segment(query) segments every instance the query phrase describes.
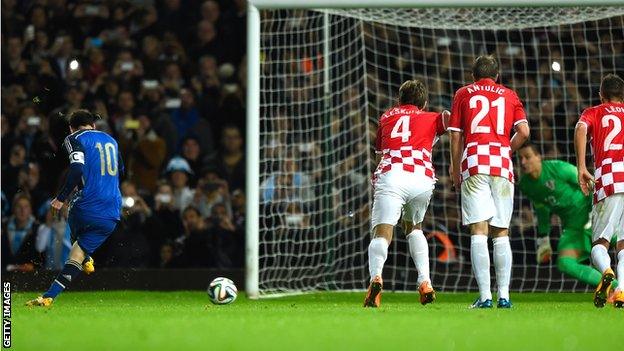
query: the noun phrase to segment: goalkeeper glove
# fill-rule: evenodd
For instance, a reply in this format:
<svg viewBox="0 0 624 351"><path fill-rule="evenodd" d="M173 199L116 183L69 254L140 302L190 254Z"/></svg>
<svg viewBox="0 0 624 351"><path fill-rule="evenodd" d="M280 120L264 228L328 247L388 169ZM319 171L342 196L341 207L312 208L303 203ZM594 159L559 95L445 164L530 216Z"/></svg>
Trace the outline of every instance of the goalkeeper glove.
<svg viewBox="0 0 624 351"><path fill-rule="evenodd" d="M552 254L552 249L550 244L550 240L549 236L539 237L536 241L537 245L537 255L536 259L538 264L544 264L550 262Z"/></svg>

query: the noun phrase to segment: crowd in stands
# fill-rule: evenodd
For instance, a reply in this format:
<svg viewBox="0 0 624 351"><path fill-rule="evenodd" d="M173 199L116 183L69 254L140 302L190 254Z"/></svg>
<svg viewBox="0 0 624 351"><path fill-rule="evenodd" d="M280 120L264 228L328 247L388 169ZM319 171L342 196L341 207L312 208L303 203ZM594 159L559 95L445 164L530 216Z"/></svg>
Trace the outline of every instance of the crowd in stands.
<svg viewBox="0 0 624 351"><path fill-rule="evenodd" d="M2 0L2 104L1 108L2 176L2 269L28 271L39 268L58 269L62 267L71 243L68 226L63 216L53 217L49 205L64 180L68 162L62 143L68 132L67 115L78 109L87 109L101 115L97 128L113 135L118 141L126 172L121 185L124 217L116 231L94 257L99 267L242 267L244 258L245 182L244 134L245 102L246 0L166 0L162 1L116 0L91 1L73 0Z"/></svg>

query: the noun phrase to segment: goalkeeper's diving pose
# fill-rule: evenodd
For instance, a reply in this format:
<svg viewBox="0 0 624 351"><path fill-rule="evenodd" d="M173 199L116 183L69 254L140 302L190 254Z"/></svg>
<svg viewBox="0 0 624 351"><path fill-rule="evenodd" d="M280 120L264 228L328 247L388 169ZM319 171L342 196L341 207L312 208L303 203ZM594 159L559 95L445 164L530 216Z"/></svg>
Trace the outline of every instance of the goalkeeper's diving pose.
<svg viewBox="0 0 624 351"><path fill-rule="evenodd" d="M562 225L562 231L557 249L558 253L557 264L560 271L594 287L598 285L601 279L601 272L587 264L590 257L592 237L590 215L592 208L592 195L584 196L578 184L578 172L575 166L566 162L557 160L543 160L538 147L534 144L527 143L519 151L522 175L518 184L524 196L531 201L538 221L537 258L537 263L548 263L552 254L549 235L551 228L551 217L554 213L560 218Z"/></svg>

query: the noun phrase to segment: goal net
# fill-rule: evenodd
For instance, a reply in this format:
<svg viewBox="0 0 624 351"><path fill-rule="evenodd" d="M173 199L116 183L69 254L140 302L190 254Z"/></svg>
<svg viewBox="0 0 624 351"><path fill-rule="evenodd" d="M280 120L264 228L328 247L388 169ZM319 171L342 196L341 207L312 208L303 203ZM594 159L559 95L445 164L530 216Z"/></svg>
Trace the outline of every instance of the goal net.
<svg viewBox="0 0 624 351"><path fill-rule="evenodd" d="M452 96L458 87L471 82L470 67L476 55L493 53L500 62L502 83L516 90L523 101L532 129L532 140L538 144L545 158L574 162L573 129L580 113L587 106L598 103L598 91L601 75L614 72L624 76L624 7L517 8L352 9L344 10L261 10L260 93L260 178L259 287L260 295L318 290L364 289L368 285L367 248L370 238L371 185L370 176L376 165L372 147L380 114L394 104L398 88L404 80L416 78L423 80L429 88L429 110L450 109ZM470 237L460 222L459 195L452 190L448 172L448 138L443 136L434 148L433 160L439 179L423 226L430 245L431 273L436 288L446 291L477 290L469 259ZM587 286L561 275L555 263L536 265L535 246L536 221L530 204L517 189L511 231L514 267L511 288L516 291L585 291ZM383 274L386 290L415 291L417 273L410 257L404 234L397 227ZM553 218L552 246L556 248L560 231L558 219Z"/></svg>

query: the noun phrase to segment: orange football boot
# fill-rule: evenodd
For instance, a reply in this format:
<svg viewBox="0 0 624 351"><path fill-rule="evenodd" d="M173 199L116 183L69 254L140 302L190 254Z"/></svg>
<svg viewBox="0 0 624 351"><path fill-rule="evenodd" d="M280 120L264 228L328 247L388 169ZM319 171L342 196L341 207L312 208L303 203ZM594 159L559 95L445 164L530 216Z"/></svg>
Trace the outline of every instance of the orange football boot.
<svg viewBox="0 0 624 351"><path fill-rule="evenodd" d="M624 290L617 289L613 295L613 304L615 308L624 308Z"/></svg>
<svg viewBox="0 0 624 351"><path fill-rule="evenodd" d="M420 303L423 305L434 302L436 298L435 291L432 287L430 282L426 281L424 281L419 285Z"/></svg>
<svg viewBox="0 0 624 351"><path fill-rule="evenodd" d="M375 276L372 280L369 286L364 302L364 307L373 307L375 308L380 306L381 300L381 294L383 283L381 276Z"/></svg>
<svg viewBox="0 0 624 351"><path fill-rule="evenodd" d="M594 296L594 305L600 308L604 307L611 291L613 280L615 279L615 275L612 269L608 268L603 274L600 282L595 291Z"/></svg>

